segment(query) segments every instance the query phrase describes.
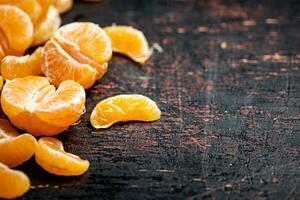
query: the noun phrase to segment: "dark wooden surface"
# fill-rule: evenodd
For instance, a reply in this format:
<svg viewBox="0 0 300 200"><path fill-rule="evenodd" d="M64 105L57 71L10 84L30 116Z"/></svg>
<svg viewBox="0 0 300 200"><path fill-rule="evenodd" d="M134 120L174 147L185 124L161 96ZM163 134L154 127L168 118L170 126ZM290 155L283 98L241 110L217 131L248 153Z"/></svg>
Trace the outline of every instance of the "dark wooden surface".
<svg viewBox="0 0 300 200"><path fill-rule="evenodd" d="M300 6L300 1L265 1L177 0L107 0L102 3L90 4L77 1L72 10L63 16L63 24L75 21L91 21L103 26L114 23L134 26L145 33L150 44L159 43L165 51L160 54L156 52L144 66L140 67L123 56L115 55L109 65L109 72L87 92L86 114L82 116L79 123L57 137L64 142L66 150L88 159L91 163L90 171L81 177L67 178L53 176L46 173L31 160L19 168L25 171L31 177L33 188L22 199L213 199L300 199L300 132ZM105 98L122 93L139 93L150 97L157 102L162 111L162 119L153 123L126 123L118 124L106 130L94 130L89 123L89 116L96 103Z"/></svg>

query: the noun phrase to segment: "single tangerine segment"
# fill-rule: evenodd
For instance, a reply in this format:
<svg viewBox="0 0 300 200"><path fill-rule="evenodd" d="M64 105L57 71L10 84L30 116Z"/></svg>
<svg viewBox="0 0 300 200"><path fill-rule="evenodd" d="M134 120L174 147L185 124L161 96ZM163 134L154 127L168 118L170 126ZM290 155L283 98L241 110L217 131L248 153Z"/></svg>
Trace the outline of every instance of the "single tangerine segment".
<svg viewBox="0 0 300 200"><path fill-rule="evenodd" d="M33 25L28 15L16 6L4 5L0 5L0 45L2 49L0 54L10 55L22 55L24 52L30 45L32 41L33 33Z"/></svg>
<svg viewBox="0 0 300 200"><path fill-rule="evenodd" d="M92 86L96 80L100 79L104 75L107 70L107 63L110 59L112 54L111 44L109 39L105 32L97 25L89 22L76 22L64 26L59 29L45 45L44 49L45 55L45 60L42 69L43 73L47 76L51 83L56 86L65 80L73 80L81 84L84 88L88 88Z"/></svg>
<svg viewBox="0 0 300 200"><path fill-rule="evenodd" d="M52 174L63 176L76 176L81 175L88 170L90 164L88 160L83 160L79 157L73 154L65 152L63 146L62 142L54 138L48 137L43 137L38 140L38 144L37 149L35 155L35 159L38 164L45 170Z"/></svg>
<svg viewBox="0 0 300 200"><path fill-rule="evenodd" d="M143 64L149 59L152 54L152 49L150 49L147 41L143 33L140 31L132 27L128 26L108 26L110 27L105 27L104 30L107 34L111 40L112 44L113 51L119 53L127 55L130 58L136 62Z"/></svg>
<svg viewBox="0 0 300 200"><path fill-rule="evenodd" d="M30 181L27 175L20 171L16 170L9 169L5 164L0 163L0 198L13 199L21 196L27 192L29 190L30 186Z"/></svg>
<svg viewBox="0 0 300 200"><path fill-rule="evenodd" d="M161 117L161 112L154 101L153 101L147 97L140 95L132 94L134 95L119 95L112 97L106 99L98 103L95 108L94 108L90 117L90 120L93 127L98 129L101 128L107 128L118 122L133 121L143 121L148 122L157 120Z"/></svg>
<svg viewBox="0 0 300 200"><path fill-rule="evenodd" d="M20 135L11 125L9 121L5 119L0 119L0 162L1 162L10 167L15 167L30 159L33 155L35 151L37 142L36 141L36 140L32 135L28 134L24 134Z"/></svg>
<svg viewBox="0 0 300 200"><path fill-rule="evenodd" d="M1 98L1 105L4 112L15 126L28 132L35 136L40 135L46 135L48 136L57 134L65 130L79 119L84 110L85 98L85 92L82 86L75 82L70 80L65 81L60 84L57 90L51 85L46 77L32 76L28 76L21 78L17 78L6 82L3 88Z"/></svg>
<svg viewBox="0 0 300 200"><path fill-rule="evenodd" d="M14 56L7 56L2 60L1 67L1 73L4 79L6 80L10 80L31 75L40 75L41 73L41 66L43 62L43 48L41 47L37 49L36 49L34 53L32 55L28 55L20 57Z"/></svg>
<svg viewBox="0 0 300 200"><path fill-rule="evenodd" d="M42 9L42 13L39 19L39 22L44 21L45 18L47 18L48 10L52 4L53 0L38 0L39 3Z"/></svg>
<svg viewBox="0 0 300 200"><path fill-rule="evenodd" d="M12 5L17 7L24 11L27 15L28 14L32 21L34 25L35 24L37 23L42 13L42 8L38 0L0 0L0 4L3 5Z"/></svg>
<svg viewBox="0 0 300 200"><path fill-rule="evenodd" d="M46 18L35 26L33 35L33 39L32 46L35 46L43 44L48 40L49 40L50 36L58 29L61 23L61 19L57 10L57 9L52 6L51 6L48 11Z"/></svg>
<svg viewBox="0 0 300 200"><path fill-rule="evenodd" d="M73 4L73 0L54 0L53 3L53 4L60 14L64 13L72 8Z"/></svg>
<svg viewBox="0 0 300 200"><path fill-rule="evenodd" d="M1 75L0 76L0 92L2 90L3 84L3 79Z"/></svg>

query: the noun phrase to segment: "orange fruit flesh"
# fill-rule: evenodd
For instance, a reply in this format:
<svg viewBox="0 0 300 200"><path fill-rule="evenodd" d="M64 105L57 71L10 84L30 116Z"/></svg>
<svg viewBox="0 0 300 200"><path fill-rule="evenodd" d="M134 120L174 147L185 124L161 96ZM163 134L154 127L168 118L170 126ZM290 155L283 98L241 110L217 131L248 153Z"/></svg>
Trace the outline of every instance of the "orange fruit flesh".
<svg viewBox="0 0 300 200"><path fill-rule="evenodd" d="M143 33L140 31L129 26L111 26L109 27L104 27L104 31L106 32L110 39L112 43L113 52L114 51L126 55L136 62L143 64L147 61L152 54L152 49L150 49L147 41Z"/></svg>
<svg viewBox="0 0 300 200"><path fill-rule="evenodd" d="M65 130L79 119L84 110L85 98L85 90L77 83L70 80L62 82L56 91L54 86L50 84L47 78L35 76L25 76L27 77L13 79L12 81L7 81L3 88L1 98L1 105L4 112L15 126L28 132L34 135L55 135Z"/></svg>
<svg viewBox="0 0 300 200"><path fill-rule="evenodd" d="M15 167L30 159L33 155L35 151L36 145L36 140L33 136L29 134L25 134L19 135L17 131L10 125L9 121L4 119L0 119L0 161L10 167Z"/></svg>
<svg viewBox="0 0 300 200"><path fill-rule="evenodd" d="M40 75L41 73L41 67L43 60L43 50L41 46L40 48L36 49L34 53L32 55L28 55L20 57L14 56L7 56L2 60L1 67L1 73L4 79L6 80L10 80L31 75Z"/></svg>
<svg viewBox="0 0 300 200"><path fill-rule="evenodd" d="M22 55L25 50L29 47L32 41L33 30L33 26L31 20L27 14L17 7L13 6L5 5L0 5L0 44L2 49L6 55Z"/></svg>
<svg viewBox="0 0 300 200"><path fill-rule="evenodd" d="M112 97L108 98L98 103L92 112L90 119L92 126L97 129L102 128L107 128L118 122L133 121L146 121L146 122L158 120L160 118L161 112L154 101L142 95L119 95Z"/></svg>
<svg viewBox="0 0 300 200"><path fill-rule="evenodd" d="M73 154L68 153L64 151L62 143L58 140L54 138L48 137L44 137L38 140L38 144L35 156L36 162L45 170L52 174L63 176L76 176L80 175L84 173L88 170L89 166L89 161L83 160L79 157Z"/></svg>
<svg viewBox="0 0 300 200"><path fill-rule="evenodd" d="M0 4L17 6L19 8L25 12L27 14L28 14L31 19L31 20L33 23L34 24L38 21L42 13L42 9L38 1L36 0L0 0Z"/></svg>
<svg viewBox="0 0 300 200"><path fill-rule="evenodd" d="M73 2L73 0L54 0L53 3L53 4L57 10L58 10L60 14L64 13L72 8Z"/></svg>
<svg viewBox="0 0 300 200"><path fill-rule="evenodd" d="M76 81L86 89L90 87L106 73L107 69L107 62L111 58L112 52L109 39L105 33L98 25L91 23L72 23L65 26L61 27L45 45L45 60L42 69L43 73L47 76L51 83L56 86L63 81L68 79Z"/></svg>
<svg viewBox="0 0 300 200"><path fill-rule="evenodd" d="M1 75L0 76L0 92L2 90L3 84L3 79Z"/></svg>
<svg viewBox="0 0 300 200"><path fill-rule="evenodd" d="M50 6L46 17L43 21L41 21L35 26L33 36L33 41L31 45L34 46L40 45L46 42L50 37L59 27L61 23L61 19L57 10L57 9L52 6Z"/></svg>
<svg viewBox="0 0 300 200"><path fill-rule="evenodd" d="M39 21L38 23L40 23L42 20L43 22L46 17L47 19L47 15L49 7L52 5L53 0L38 0L39 3L42 9L42 13L39 19Z"/></svg>
<svg viewBox="0 0 300 200"><path fill-rule="evenodd" d="M98 63L104 63L108 62L111 58L112 54L111 43L109 38L103 30L96 24L88 22L75 22L66 25L62 27L53 35L53 39L57 41L60 45L65 44L89 58L93 60Z"/></svg>
<svg viewBox="0 0 300 200"><path fill-rule="evenodd" d="M5 164L0 163L0 198L13 199L21 196L29 190L30 186L30 181L26 174L20 171L16 170L9 169Z"/></svg>

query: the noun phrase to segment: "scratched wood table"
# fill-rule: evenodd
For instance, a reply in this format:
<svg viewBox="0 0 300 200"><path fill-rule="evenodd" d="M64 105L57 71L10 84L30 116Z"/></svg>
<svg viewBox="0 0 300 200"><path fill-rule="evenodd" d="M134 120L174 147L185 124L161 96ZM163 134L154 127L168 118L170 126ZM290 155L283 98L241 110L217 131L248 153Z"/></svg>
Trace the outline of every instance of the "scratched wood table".
<svg viewBox="0 0 300 200"><path fill-rule="evenodd" d="M131 25L143 31L151 44L157 43L164 49L163 53L156 52L146 64L141 67L121 55L115 55L109 65L109 72L87 92L86 113L82 116L79 122L57 137L64 142L66 150L89 160L91 164L89 171L81 177L67 178L53 176L46 173L31 160L19 168L27 172L31 179L33 187L22 199L184 199L300 199L300 100L300 1L256 1L212 0L208 1L186 0L107 0L101 3L88 4L77 0L72 10L63 16L63 24L75 21L91 21L103 26L113 23ZM139 93L150 97L157 102L162 111L162 119L153 123L141 123L137 122L117 124L106 130L96 130L89 124L89 116L96 103L105 98L122 93Z"/></svg>

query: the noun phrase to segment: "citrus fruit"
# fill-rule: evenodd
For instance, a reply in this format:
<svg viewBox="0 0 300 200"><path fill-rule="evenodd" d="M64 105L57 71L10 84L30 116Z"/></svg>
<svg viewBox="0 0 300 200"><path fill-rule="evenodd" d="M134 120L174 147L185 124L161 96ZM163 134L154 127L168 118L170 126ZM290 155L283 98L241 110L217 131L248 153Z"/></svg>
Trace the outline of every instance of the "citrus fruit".
<svg viewBox="0 0 300 200"><path fill-rule="evenodd" d="M2 90L3 84L3 79L1 75L0 76L0 92Z"/></svg>
<svg viewBox="0 0 300 200"><path fill-rule="evenodd" d="M45 170L52 174L63 176L76 176L80 175L84 173L88 170L89 166L89 161L83 160L79 157L73 154L68 153L64 151L62 142L54 138L48 137L43 137L38 140L37 151L36 149L35 158L36 162Z"/></svg>
<svg viewBox="0 0 300 200"><path fill-rule="evenodd" d="M66 11L70 10L73 4L73 0L53 0L53 4L55 7L61 14L66 12Z"/></svg>
<svg viewBox="0 0 300 200"><path fill-rule="evenodd" d="M20 57L14 56L7 56L2 60L1 67L1 74L5 80L11 80L15 78L26 77L24 76L35 75L40 75L41 73L41 66L43 62L43 50L41 46L40 48L36 49L34 53L32 55L28 55Z"/></svg>
<svg viewBox="0 0 300 200"><path fill-rule="evenodd" d="M15 167L22 164L24 162L31 158L35 151L36 145L36 140L32 135L28 134L24 134L20 135L11 125L9 121L5 119L0 119L0 161L10 167Z"/></svg>
<svg viewBox="0 0 300 200"><path fill-rule="evenodd" d="M30 18L33 23L33 24L37 23L42 13L42 9L41 5L40 5L38 0L0 0L0 4L3 5L12 5L17 7L24 11Z"/></svg>
<svg viewBox="0 0 300 200"><path fill-rule="evenodd" d="M100 79L104 75L107 70L107 63L110 59L112 54L111 44L109 39L105 32L97 25L89 22L75 22L61 27L51 38L45 45L44 49L45 55L45 60L42 69L43 73L47 76L51 83L56 86L65 80L73 80L81 84L84 88L88 88L92 86L96 80Z"/></svg>
<svg viewBox="0 0 300 200"><path fill-rule="evenodd" d="M99 102L93 110L90 119L92 126L97 129L102 128L107 128L118 122L133 121L146 121L146 122L158 120L160 118L161 112L154 101L142 95L116 95L118 96L111 97Z"/></svg>
<svg viewBox="0 0 300 200"><path fill-rule="evenodd" d="M70 80L65 81L60 84L57 90L51 85L46 77L32 76L25 76L27 77L17 78L6 82L3 88L1 98L1 104L3 112L8 116L13 125L30 133L36 136L39 135L55 135L65 130L79 119L84 110L85 98L85 90L77 83Z"/></svg>
<svg viewBox="0 0 300 200"><path fill-rule="evenodd" d="M16 6L4 5L0 5L0 45L1 47L0 54L2 58L4 53L4 55L22 55L24 52L30 45L32 41L33 33L33 25L28 15Z"/></svg>
<svg viewBox="0 0 300 200"><path fill-rule="evenodd" d="M40 45L46 42L50 37L59 27L61 23L61 19L57 10L57 9L52 6L50 7L49 7L47 15L45 19L39 23L34 27L33 39L32 46L35 46Z"/></svg>
<svg viewBox="0 0 300 200"><path fill-rule="evenodd" d="M38 23L42 22L47 16L49 7L52 5L53 0L38 0L39 3L41 7L42 11L40 16L39 19Z"/></svg>
<svg viewBox="0 0 300 200"><path fill-rule="evenodd" d="M30 181L26 174L20 171L16 170L9 169L5 164L0 163L0 198L12 199L21 196L30 189Z"/></svg>
<svg viewBox="0 0 300 200"><path fill-rule="evenodd" d="M104 30L107 34L111 40L112 44L113 51L119 53L127 55L130 58L136 62L143 64L147 61L152 54L152 49L150 49L147 41L143 33L140 31L129 26L108 26L110 27L105 27Z"/></svg>

